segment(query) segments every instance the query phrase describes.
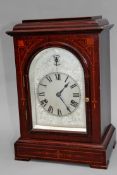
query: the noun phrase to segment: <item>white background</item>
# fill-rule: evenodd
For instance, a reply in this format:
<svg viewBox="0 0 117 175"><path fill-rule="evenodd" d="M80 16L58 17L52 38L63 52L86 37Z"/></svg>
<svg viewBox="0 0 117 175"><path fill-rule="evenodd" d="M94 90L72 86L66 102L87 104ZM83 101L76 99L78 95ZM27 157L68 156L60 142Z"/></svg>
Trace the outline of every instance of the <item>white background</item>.
<svg viewBox="0 0 117 175"><path fill-rule="evenodd" d="M49 162L35 161L26 162L20 161L14 161L14 151L13 147L14 143L20 135L19 128L17 97L16 83L15 68L13 48L12 42L12 38L11 38L5 34L6 30L12 29L13 25L20 22L22 19L47 18L68 17L89 16L102 15L106 18L109 19L110 23L114 23L115 25L113 29L111 29L111 38L110 42L111 46L111 76L112 112L112 122L117 128L117 118L116 114L117 104L117 57L117 10L117 4L116 0L32 0L0 0L0 174L3 175L16 175L14 174L21 175L35 175L40 174L47 175L61 175L65 174L70 175L82 174L97 175L115 175L117 171L117 167L116 163L117 157L117 147L112 154L110 164L108 170L104 170L92 169L87 166L81 165L76 165L56 163Z"/></svg>

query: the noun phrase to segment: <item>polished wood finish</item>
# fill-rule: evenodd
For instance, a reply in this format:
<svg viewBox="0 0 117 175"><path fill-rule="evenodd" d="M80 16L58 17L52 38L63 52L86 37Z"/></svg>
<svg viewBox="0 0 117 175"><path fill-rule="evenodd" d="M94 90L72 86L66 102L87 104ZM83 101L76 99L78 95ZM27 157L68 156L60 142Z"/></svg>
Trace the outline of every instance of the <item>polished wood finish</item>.
<svg viewBox="0 0 117 175"><path fill-rule="evenodd" d="M68 142L60 141L45 140L25 139L19 139L15 144L15 159L18 160L26 160L35 159L52 160L66 162L80 163L84 163L88 164L92 167L98 168L102 168L106 169L108 166L110 155L110 150L112 150L115 144L115 130L113 126L110 126L107 131L103 139L101 144L83 143L76 142L72 142L66 141Z"/></svg>
<svg viewBox="0 0 117 175"><path fill-rule="evenodd" d="M25 20L20 24L16 25L12 31L8 31L7 34L13 36L14 40L15 56L17 79L18 98L19 106L20 128L21 136L15 144L15 155L17 160L44 159L62 161L67 161L79 163L87 163L92 167L103 168L107 168L110 155L115 144L115 129L111 123L110 96L110 70L109 41L109 29L114 25L109 25L108 21L100 16L95 17L88 17L61 19L39 20ZM85 76L85 83L86 95L89 99L89 103L86 103L87 125L87 133L62 131L34 130L32 127L31 106L30 97L29 80L28 73L31 62L36 54L45 48L51 47L54 46L65 48L69 50L79 58L84 70Z"/></svg>
<svg viewBox="0 0 117 175"><path fill-rule="evenodd" d="M21 24L19 24L15 25L13 31L9 31L6 33L12 36L19 35L24 35L22 34L28 35L32 34L35 35L41 33L48 33L46 34L53 33L70 33L68 32L72 33L76 32L76 33L80 32L83 33L93 32L93 33L98 31L99 32L100 32L105 29L109 29L114 25L109 25L108 21L106 19L102 19L102 17L100 16L97 16L93 17L89 17L71 18L55 19L37 20L23 20Z"/></svg>

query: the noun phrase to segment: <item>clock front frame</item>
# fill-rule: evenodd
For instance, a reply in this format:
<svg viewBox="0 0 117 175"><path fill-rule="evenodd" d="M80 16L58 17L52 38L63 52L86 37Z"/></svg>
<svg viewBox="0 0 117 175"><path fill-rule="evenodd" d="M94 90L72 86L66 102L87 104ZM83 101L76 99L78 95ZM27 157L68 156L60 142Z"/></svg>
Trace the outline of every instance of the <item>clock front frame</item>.
<svg viewBox="0 0 117 175"><path fill-rule="evenodd" d="M27 130L25 134L27 138L27 136L31 138L40 139L46 139L64 141L73 141L90 142L91 140L92 126L91 117L92 119L91 109L91 105L90 100L91 102L90 85L90 80L91 82L90 75L90 65L88 61L84 58L76 48L71 45L65 43L59 42L46 42L31 52L30 56L28 55L27 63L25 65L24 71L23 71L25 87L25 93L27 101L27 114L26 112L27 117L26 126ZM86 100L88 99L90 101L86 101L86 131L87 130L86 132L72 131L55 130L39 129L33 129L32 120L31 101L30 93L29 78L29 71L30 65L35 56L38 53L43 50L47 48L51 48L52 47L57 47L65 49L69 51L75 55L79 60L83 68L84 72L85 88L85 92Z"/></svg>

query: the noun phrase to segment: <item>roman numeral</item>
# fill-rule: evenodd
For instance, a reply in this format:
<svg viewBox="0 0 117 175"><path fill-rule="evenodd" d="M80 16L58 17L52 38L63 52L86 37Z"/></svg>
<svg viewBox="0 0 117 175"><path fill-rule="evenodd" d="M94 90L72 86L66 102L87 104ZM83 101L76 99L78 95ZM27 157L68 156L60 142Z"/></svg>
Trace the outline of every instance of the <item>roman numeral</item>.
<svg viewBox="0 0 117 175"><path fill-rule="evenodd" d="M45 99L41 101L40 100L40 104L44 107L47 105L48 101L49 100Z"/></svg>
<svg viewBox="0 0 117 175"><path fill-rule="evenodd" d="M49 106L48 111L49 113L53 113L53 107L51 106Z"/></svg>
<svg viewBox="0 0 117 175"><path fill-rule="evenodd" d="M41 84L40 82L40 85L46 87L48 85Z"/></svg>
<svg viewBox="0 0 117 175"><path fill-rule="evenodd" d="M77 85L78 84L74 84L69 87L73 88L77 86Z"/></svg>
<svg viewBox="0 0 117 175"><path fill-rule="evenodd" d="M78 105L78 103L73 100L72 99L70 105L71 105L76 108Z"/></svg>
<svg viewBox="0 0 117 175"><path fill-rule="evenodd" d="M62 116L62 113L60 109L57 110L58 116Z"/></svg>
<svg viewBox="0 0 117 175"><path fill-rule="evenodd" d="M45 92L42 92L37 94L39 94L39 96L45 96Z"/></svg>
<svg viewBox="0 0 117 175"><path fill-rule="evenodd" d="M50 82L52 82L52 80L50 76L46 76L46 79Z"/></svg>
<svg viewBox="0 0 117 175"><path fill-rule="evenodd" d="M79 97L81 95L78 93L73 93L73 97Z"/></svg>
<svg viewBox="0 0 117 175"><path fill-rule="evenodd" d="M65 80L65 83L67 81L69 76L67 76Z"/></svg>
<svg viewBox="0 0 117 175"><path fill-rule="evenodd" d="M58 73L56 74L55 75L55 76L57 80L61 80L61 77L59 73Z"/></svg>

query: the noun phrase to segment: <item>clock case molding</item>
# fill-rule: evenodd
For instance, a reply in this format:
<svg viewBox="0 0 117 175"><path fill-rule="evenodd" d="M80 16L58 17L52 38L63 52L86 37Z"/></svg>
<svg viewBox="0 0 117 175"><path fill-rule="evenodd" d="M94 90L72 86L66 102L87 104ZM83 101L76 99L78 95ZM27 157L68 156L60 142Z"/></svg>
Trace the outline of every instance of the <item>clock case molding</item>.
<svg viewBox="0 0 117 175"><path fill-rule="evenodd" d="M13 36L14 42L15 57L17 82L19 110L20 130L21 135L15 144L15 159L18 160L43 159L50 160L74 162L75 163L84 163L88 164L92 167L103 168L107 168L111 152L115 144L115 129L111 122L110 95L110 74L109 31L112 27L106 19L104 19L100 16L96 16L94 17L68 18L40 20L23 20L22 23L14 26L13 31L6 32L8 35ZM78 57L83 67L84 71L85 83L86 97L89 101L86 100L86 111L87 131L86 133L67 131L45 130L32 129L31 105L28 73L31 62L36 54L42 50L50 47L60 47L70 51Z"/></svg>

